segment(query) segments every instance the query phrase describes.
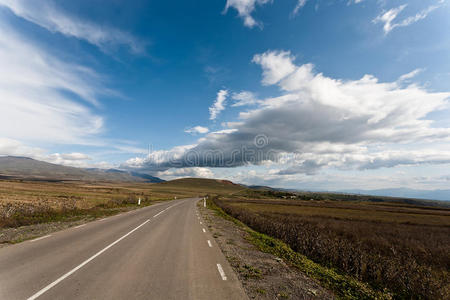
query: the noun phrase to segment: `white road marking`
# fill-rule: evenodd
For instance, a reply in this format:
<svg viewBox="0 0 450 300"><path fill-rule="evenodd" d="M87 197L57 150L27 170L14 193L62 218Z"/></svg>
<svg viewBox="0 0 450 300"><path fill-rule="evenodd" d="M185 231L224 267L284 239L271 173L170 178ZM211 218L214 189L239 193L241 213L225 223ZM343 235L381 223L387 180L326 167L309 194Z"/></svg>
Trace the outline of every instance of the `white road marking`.
<svg viewBox="0 0 450 300"><path fill-rule="evenodd" d="M212 247L211 241L209 240L207 240L207 242L210 248L211 247Z"/></svg>
<svg viewBox="0 0 450 300"><path fill-rule="evenodd" d="M32 300L36 299L43 294L71 275L94 259L119 242L150 221L152 219L147 219L147 220L126 234L115 241L98 252L82 263L65 274L56 280L39 291L27 299L28 300ZM181 202L178 203L173 205L165 209L156 215L154 217L162 213L168 209L172 207L181 203ZM38 238L41 239L49 236L44 236L46 237Z"/></svg>
<svg viewBox="0 0 450 300"><path fill-rule="evenodd" d="M222 278L222 280L225 280L223 281L227 280L227 278L225 272L223 270L221 265L219 264L217 264L217 267L220 274Z"/></svg>
<svg viewBox="0 0 450 300"><path fill-rule="evenodd" d="M153 218L154 218L163 213L164 211L164 210L160 212L153 216Z"/></svg>
<svg viewBox="0 0 450 300"><path fill-rule="evenodd" d="M80 225L79 225L73 228L79 228L85 226L87 224L82 224Z"/></svg>
<svg viewBox="0 0 450 300"><path fill-rule="evenodd" d="M206 231L203 227L202 229L205 234L206 232Z"/></svg>
<svg viewBox="0 0 450 300"><path fill-rule="evenodd" d="M202 222L199 223L202 224Z"/></svg>
<svg viewBox="0 0 450 300"><path fill-rule="evenodd" d="M101 219L98 221L101 222L107 219L105 218Z"/></svg>
<svg viewBox="0 0 450 300"><path fill-rule="evenodd" d="M113 246L131 234L138 229L143 226L151 220L149 219L144 222L129 232L112 243L98 252L82 263L56 280L39 291L30 297L29 296L28 300L32 300L36 299L43 294L71 275L94 259Z"/></svg>
<svg viewBox="0 0 450 300"><path fill-rule="evenodd" d="M34 242L40 240L50 237L52 235L45 235L47 236L43 236L32 240L29 242Z"/></svg>

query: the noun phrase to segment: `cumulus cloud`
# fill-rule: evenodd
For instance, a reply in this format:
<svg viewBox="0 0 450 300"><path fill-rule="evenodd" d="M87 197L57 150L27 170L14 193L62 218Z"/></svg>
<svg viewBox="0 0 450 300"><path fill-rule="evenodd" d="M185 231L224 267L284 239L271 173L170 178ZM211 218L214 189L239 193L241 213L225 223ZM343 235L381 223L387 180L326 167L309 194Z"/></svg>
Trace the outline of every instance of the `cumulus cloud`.
<svg viewBox="0 0 450 300"><path fill-rule="evenodd" d="M258 54L254 56L252 61L262 66L263 72L263 85L272 85L277 83L281 79L285 77L295 71L296 68L292 61L296 58L291 55L290 51L268 51L262 54Z"/></svg>
<svg viewBox="0 0 450 300"><path fill-rule="evenodd" d="M166 180L171 180L171 179L187 177L204 178L213 178L214 176L213 172L209 169L207 168L195 167L191 167L189 168L185 168L171 169L164 171L156 173L157 176L162 178Z"/></svg>
<svg viewBox="0 0 450 300"><path fill-rule="evenodd" d="M239 17L241 17L244 21L244 25L251 28L255 26L261 26L261 24L254 19L251 14L255 9L256 5L263 5L271 1L269 0L227 0L224 12L226 13L230 7L234 8L238 13Z"/></svg>
<svg viewBox="0 0 450 300"><path fill-rule="evenodd" d="M435 5L431 5L419 12L412 16L410 16L398 22L394 22L397 17L407 6L406 4L385 11L373 20L374 23L383 23L383 29L386 35L387 34L397 27L405 27L424 19L433 11L438 8L442 6L445 0L440 0Z"/></svg>
<svg viewBox="0 0 450 300"><path fill-rule="evenodd" d="M197 144L186 147L178 147L164 152L165 159L161 159L161 153L153 153L136 164L134 158L124 165L145 169L162 171L172 168L199 167L232 167L276 163L286 167L278 172L278 175L301 174L314 174L326 167L341 169L370 169L403 165L434 164L449 163L450 153L437 153L429 149L414 149L416 144L450 140L450 128L437 127L428 117L429 113L448 108L450 92L432 92L416 84L405 85L398 81L392 82L381 82L372 75L364 75L361 79L351 80L334 79L316 71L312 64L296 65L294 56L288 51L268 51L254 56L253 62L261 66L263 72L261 81L263 85L276 85L281 92L278 96L261 100L255 108L239 113L239 122L232 122L231 130L210 133L200 139ZM405 78L413 78L411 73ZM393 152L393 147L400 148Z"/></svg>
<svg viewBox="0 0 450 300"><path fill-rule="evenodd" d="M104 52L108 52L110 48L119 45L125 45L134 53L140 53L144 52L144 44L130 34L110 27L103 26L84 20L79 19L64 12L59 9L50 1L5 0L0 0L0 6L8 7L15 15L40 26L52 32L57 32L66 36L75 38L86 41L98 47Z"/></svg>
<svg viewBox="0 0 450 300"><path fill-rule="evenodd" d="M197 126L193 127L185 129L185 132L191 134L205 134L209 132L209 129L206 127L200 126Z"/></svg>
<svg viewBox="0 0 450 300"><path fill-rule="evenodd" d="M209 109L210 116L210 120L215 120L220 113L222 111L225 109L226 99L228 95L228 91L226 90L220 90L217 94L217 95L216 99L214 103Z"/></svg>

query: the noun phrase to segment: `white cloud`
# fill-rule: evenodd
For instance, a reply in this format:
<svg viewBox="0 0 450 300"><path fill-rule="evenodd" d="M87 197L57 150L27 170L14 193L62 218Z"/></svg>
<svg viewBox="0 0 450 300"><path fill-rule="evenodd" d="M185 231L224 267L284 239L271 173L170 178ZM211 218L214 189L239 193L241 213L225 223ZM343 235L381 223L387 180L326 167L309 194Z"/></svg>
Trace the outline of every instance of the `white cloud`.
<svg viewBox="0 0 450 300"><path fill-rule="evenodd" d="M408 73L401 75L398 80L400 82L404 82L409 81L423 71L423 69L416 69Z"/></svg>
<svg viewBox="0 0 450 300"><path fill-rule="evenodd" d="M177 178L191 177L200 178L213 178L214 176L213 172L208 168L198 167L190 167L192 168L187 168L171 169L164 171L156 173L156 176L160 177L166 180L171 180Z"/></svg>
<svg viewBox="0 0 450 300"><path fill-rule="evenodd" d="M209 108L210 116L210 120L215 120L220 113L222 111L225 109L226 97L227 99L228 91L226 90L220 90L217 94L216 100L215 101L213 105Z"/></svg>
<svg viewBox="0 0 450 300"><path fill-rule="evenodd" d="M255 6L258 5L263 5L271 1L269 0L227 0L224 12L226 13L230 7L231 7L237 10L239 17L241 17L244 21L244 25L251 28L255 26L261 26L261 24L254 19L251 14L255 10Z"/></svg>
<svg viewBox="0 0 450 300"><path fill-rule="evenodd" d="M308 0L298 0L298 1L292 13L294 15L296 15L300 9L304 7L306 5L307 1Z"/></svg>
<svg viewBox="0 0 450 300"><path fill-rule="evenodd" d="M259 101L254 93L247 91L243 91L238 93L233 93L231 97L234 101L235 102L231 105L234 107L244 106L253 105L257 103Z"/></svg>
<svg viewBox="0 0 450 300"><path fill-rule="evenodd" d="M98 105L97 96L108 92L101 86L102 78L92 70L82 66L63 62L34 45L28 40L18 34L6 24L0 20L0 64L2 68L0 75L0 137L26 141L34 141L58 143L87 143L103 129L103 118L95 113L86 105L74 100L69 94L73 94L91 104Z"/></svg>
<svg viewBox="0 0 450 300"><path fill-rule="evenodd" d="M397 27L405 27L424 19L433 11L443 5L444 1L440 0L436 4L428 6L428 7L414 15L406 18L396 23L394 21L397 17L407 6L406 4L400 6L389 10L384 12L373 20L374 23L383 23L383 29L386 35L387 34Z"/></svg>
<svg viewBox="0 0 450 300"><path fill-rule="evenodd" d="M397 16L407 5L402 5L396 8L393 8L376 17L373 21L376 23L384 23L383 29L386 34L390 32L392 29L396 27L396 25L391 23L393 22L393 21Z"/></svg>
<svg viewBox="0 0 450 300"><path fill-rule="evenodd" d="M199 126L194 126L196 127L187 128L184 132L192 134L204 134L209 132L209 129L207 127Z"/></svg>
<svg viewBox="0 0 450 300"><path fill-rule="evenodd" d="M0 137L0 155L7 156L20 156L27 157L36 158L44 156L45 151L37 147L33 147L27 146L20 142L16 140L7 138Z"/></svg>
<svg viewBox="0 0 450 300"><path fill-rule="evenodd" d="M177 155L169 155L172 159L155 160L153 156L139 161L139 168L166 170L170 168L201 167L234 167L275 163L280 165L278 175L287 176L298 173L314 174L323 169L329 168L341 170L361 170L410 165L445 164L450 162L450 152L439 151L424 147L420 148L417 144L450 143L450 128L436 126L428 117L430 113L447 108L449 104L450 92L432 92L416 84L404 85L400 82L381 82L373 76L367 75L355 80L334 79L316 72L312 64L296 65L292 55L285 51L270 51L255 56L253 61L261 66L263 71L262 84L279 86L280 92L278 96L259 101L255 109L244 111L239 114L240 122L232 122L232 130L209 133L195 145L166 151ZM411 74L405 77L413 78Z"/></svg>
<svg viewBox="0 0 450 300"><path fill-rule="evenodd" d="M40 26L52 32L57 32L69 37L73 37L90 43L99 47L103 51L108 53L110 46L124 45L130 48L133 53L140 53L144 52L144 44L128 33L112 28L95 24L86 20L82 20L74 16L72 16L60 10L50 1L5 0L0 0L0 6L7 7L16 15Z"/></svg>
<svg viewBox="0 0 450 300"><path fill-rule="evenodd" d="M263 79L262 83L265 85L272 85L278 82L285 77L295 71L296 68L292 62L295 58L291 55L290 51L268 51L262 54L258 54L254 56L252 61L262 66L263 72Z"/></svg>
<svg viewBox="0 0 450 300"><path fill-rule="evenodd" d="M0 156L16 156L33 158L34 159L51 163L84 168L87 167L112 168L111 164L104 162L99 162L93 161L91 157L84 153L75 152L71 153L54 153L48 154L45 150L38 147L30 147L14 139L0 138Z"/></svg>

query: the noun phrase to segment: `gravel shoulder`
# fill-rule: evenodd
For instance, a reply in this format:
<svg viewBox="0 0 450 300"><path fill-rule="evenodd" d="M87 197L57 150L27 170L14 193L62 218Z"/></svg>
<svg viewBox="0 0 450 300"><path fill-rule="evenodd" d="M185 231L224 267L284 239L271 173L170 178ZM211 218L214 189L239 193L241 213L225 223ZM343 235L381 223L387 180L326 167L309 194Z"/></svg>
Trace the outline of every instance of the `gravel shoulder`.
<svg viewBox="0 0 450 300"><path fill-rule="evenodd" d="M199 209L203 219L211 232L212 232L216 242L232 266L250 299L335 299L333 293L320 286L317 282L273 255L262 252L255 247L249 240L249 236L247 232L232 222L219 216L213 211L200 205Z"/></svg>

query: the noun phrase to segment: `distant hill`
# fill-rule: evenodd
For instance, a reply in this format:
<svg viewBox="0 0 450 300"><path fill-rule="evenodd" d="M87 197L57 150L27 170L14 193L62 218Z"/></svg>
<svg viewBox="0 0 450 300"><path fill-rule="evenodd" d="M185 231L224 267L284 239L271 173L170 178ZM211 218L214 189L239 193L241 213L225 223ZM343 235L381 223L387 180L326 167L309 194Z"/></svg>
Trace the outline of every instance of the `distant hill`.
<svg viewBox="0 0 450 300"><path fill-rule="evenodd" d="M211 194L231 195L247 189L244 185L236 184L227 180L210 179L200 178L181 178L152 185L152 190L156 192L157 191L162 193L166 192L170 192L172 193L177 192L181 195L189 195L194 196L207 194Z"/></svg>
<svg viewBox="0 0 450 300"><path fill-rule="evenodd" d="M437 200L450 201L450 190L420 190L404 188L392 188L390 189L364 190L349 190L341 191L348 193L368 195L397 197L422 199Z"/></svg>
<svg viewBox="0 0 450 300"><path fill-rule="evenodd" d="M7 179L9 178L14 179L41 180L50 181L77 180L94 181L111 181L134 182L163 182L162 179L145 174L135 173L136 172L130 173L125 171L113 169L104 170L102 169L86 169L66 166L49 163L25 157L20 157L6 156L4 157L0 157L0 178Z"/></svg>

